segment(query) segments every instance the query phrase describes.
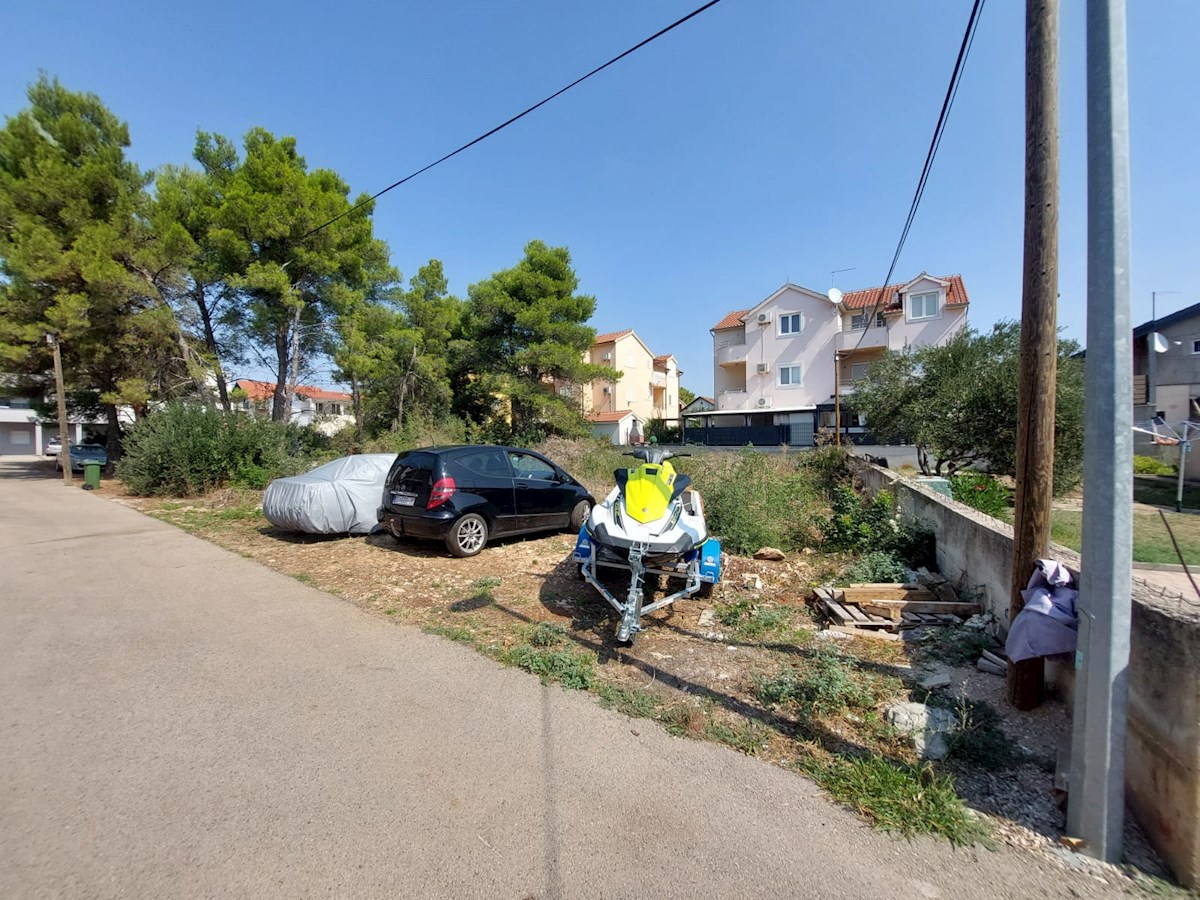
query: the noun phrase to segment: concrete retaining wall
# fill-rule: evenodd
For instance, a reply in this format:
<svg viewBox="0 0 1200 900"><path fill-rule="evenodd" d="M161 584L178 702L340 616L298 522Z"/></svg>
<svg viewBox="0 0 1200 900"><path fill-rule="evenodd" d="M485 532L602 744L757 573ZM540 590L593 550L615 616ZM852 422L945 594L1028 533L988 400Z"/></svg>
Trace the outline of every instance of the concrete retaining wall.
<svg viewBox="0 0 1200 900"><path fill-rule="evenodd" d="M1134 577L1132 606L1126 782L1128 804L1149 838L1184 886L1200 886L1200 617L1195 606L1176 595ZM878 466L854 459L854 471L861 484L872 493L885 490L895 495L899 510L936 532L938 565L944 575L979 593L982 602L1003 622L1007 623L1013 534L1012 527ZM1047 676L1066 697L1073 697L1074 671L1069 661L1054 660L1047 667ZM1073 568L1079 568L1079 555L1068 548L1052 545L1051 555Z"/></svg>

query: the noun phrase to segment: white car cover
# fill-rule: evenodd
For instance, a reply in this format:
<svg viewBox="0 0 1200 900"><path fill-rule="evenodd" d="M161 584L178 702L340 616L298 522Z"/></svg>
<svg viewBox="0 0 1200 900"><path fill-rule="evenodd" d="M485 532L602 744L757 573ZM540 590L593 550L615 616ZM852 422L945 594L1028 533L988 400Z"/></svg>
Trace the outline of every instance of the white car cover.
<svg viewBox="0 0 1200 900"><path fill-rule="evenodd" d="M340 458L320 466L305 474L272 481L266 490L263 501L263 513L272 524L284 530L320 534L367 534L377 526L376 511L380 505L386 475L396 458L396 454L359 454Z"/></svg>

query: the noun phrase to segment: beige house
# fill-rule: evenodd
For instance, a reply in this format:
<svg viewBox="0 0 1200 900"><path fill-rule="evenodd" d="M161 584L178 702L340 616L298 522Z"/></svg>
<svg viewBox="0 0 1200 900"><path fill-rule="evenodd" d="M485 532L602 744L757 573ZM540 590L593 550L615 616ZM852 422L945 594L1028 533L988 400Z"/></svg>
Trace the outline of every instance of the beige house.
<svg viewBox="0 0 1200 900"><path fill-rule="evenodd" d="M585 361L595 365L609 367L621 374L616 382L596 381L583 386L582 395L583 413L590 416L628 411L644 422L653 419L677 419L679 415L679 392L681 372L673 355L655 355L631 328L621 331L598 335L593 345L585 355Z"/></svg>

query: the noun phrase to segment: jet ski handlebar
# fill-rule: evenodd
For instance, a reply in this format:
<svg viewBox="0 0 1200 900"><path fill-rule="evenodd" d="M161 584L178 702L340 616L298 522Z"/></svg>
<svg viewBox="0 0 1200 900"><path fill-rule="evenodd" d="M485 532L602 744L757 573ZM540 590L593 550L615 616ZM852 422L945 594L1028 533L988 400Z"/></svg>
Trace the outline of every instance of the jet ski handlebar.
<svg viewBox="0 0 1200 900"><path fill-rule="evenodd" d="M678 452L662 449L640 448L636 450L623 452L623 455L630 456L641 461L653 464L660 463L668 459L684 457L691 457L690 453L682 452Z"/></svg>

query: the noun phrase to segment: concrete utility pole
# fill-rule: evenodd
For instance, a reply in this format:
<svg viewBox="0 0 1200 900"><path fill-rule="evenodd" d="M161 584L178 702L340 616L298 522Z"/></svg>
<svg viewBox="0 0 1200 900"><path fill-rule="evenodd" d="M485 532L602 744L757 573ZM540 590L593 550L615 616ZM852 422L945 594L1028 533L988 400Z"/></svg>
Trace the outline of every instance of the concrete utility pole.
<svg viewBox="0 0 1200 900"><path fill-rule="evenodd" d="M1088 288L1082 570L1078 608L1080 620L1069 789L1068 832L1084 841L1087 853L1113 863L1121 860L1124 816L1124 782L1132 564L1132 324L1130 314L1130 199L1125 0L1087 0L1087 100Z"/></svg>
<svg viewBox="0 0 1200 900"><path fill-rule="evenodd" d="M1010 623L1024 605L1022 595L1037 559L1048 553L1053 482L1057 349L1058 101L1057 53L1059 10L1058 0L1026 0L1026 151L1024 252L1014 542L1010 607ZM1034 709L1043 699L1044 660L1037 656L1008 666L1008 694L1010 703L1020 710Z"/></svg>
<svg viewBox="0 0 1200 900"><path fill-rule="evenodd" d="M73 483L73 475L71 469L70 444L69 426L65 400L65 389L60 348L56 335L46 334L46 341L52 347L57 399L57 411L60 442L59 460L62 464L63 477L64 485L70 487Z"/></svg>

